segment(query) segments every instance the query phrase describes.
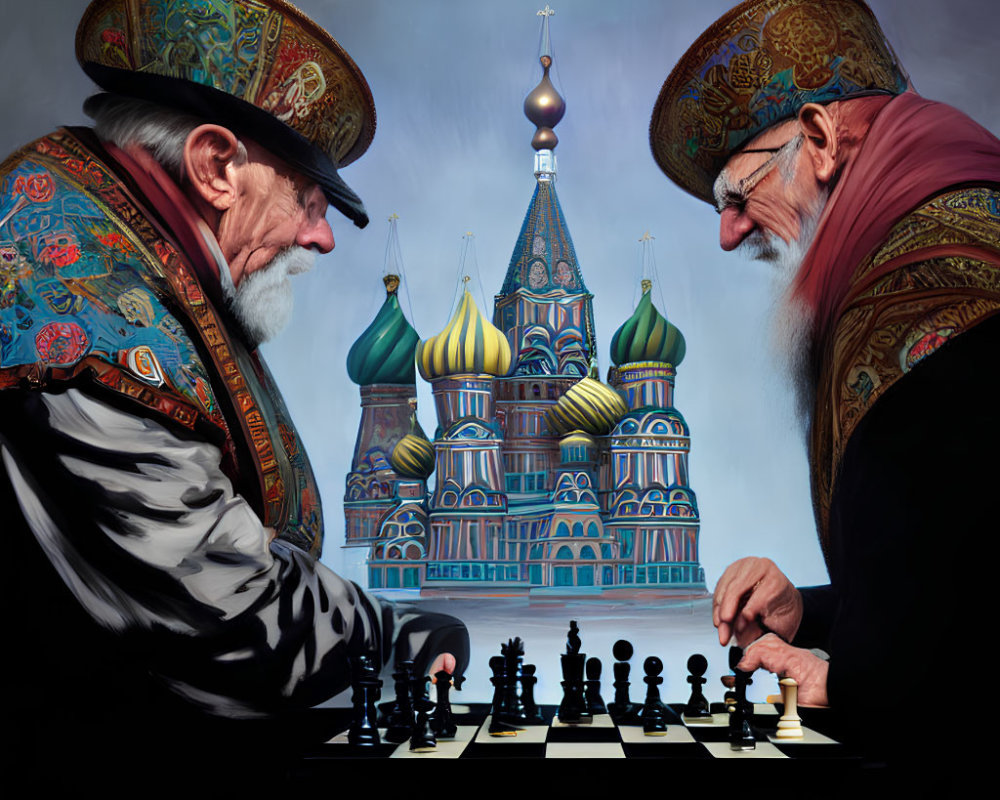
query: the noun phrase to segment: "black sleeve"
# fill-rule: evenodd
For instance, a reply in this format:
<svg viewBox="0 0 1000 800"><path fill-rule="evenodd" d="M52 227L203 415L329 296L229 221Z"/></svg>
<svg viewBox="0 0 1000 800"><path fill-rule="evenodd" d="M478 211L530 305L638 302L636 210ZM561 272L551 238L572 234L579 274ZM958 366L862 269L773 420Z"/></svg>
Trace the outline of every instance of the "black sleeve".
<svg viewBox="0 0 1000 800"><path fill-rule="evenodd" d="M809 587L798 587L803 603L803 617L795 637L791 643L797 647L829 650L829 639L839 604L839 597L835 589L830 585Z"/></svg>
<svg viewBox="0 0 1000 800"><path fill-rule="evenodd" d="M909 719L934 684L970 664L970 650L984 635L983 621L991 614L993 570L997 555L997 509L1000 437L1000 320L996 318L950 340L891 387L862 420L846 448L835 487L830 518L830 569L838 601L831 628L828 691L831 705L865 714L878 690L882 718Z"/></svg>

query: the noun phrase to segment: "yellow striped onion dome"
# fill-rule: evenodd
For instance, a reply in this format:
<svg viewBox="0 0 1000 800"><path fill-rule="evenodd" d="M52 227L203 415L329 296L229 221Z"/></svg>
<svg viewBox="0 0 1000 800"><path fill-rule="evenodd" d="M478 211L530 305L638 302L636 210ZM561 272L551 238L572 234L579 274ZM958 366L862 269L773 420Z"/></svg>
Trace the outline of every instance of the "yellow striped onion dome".
<svg viewBox="0 0 1000 800"><path fill-rule="evenodd" d="M468 374L502 376L508 373L511 362L511 350L507 338L481 314L470 293L466 290L455 314L442 332L418 343L416 353L416 362L423 379L430 381L446 376Z"/></svg>
<svg viewBox="0 0 1000 800"><path fill-rule="evenodd" d="M394 470L405 477L424 480L433 472L435 464L435 456L433 446L428 440L420 428L416 425L416 430L412 430L397 443L390 456L390 462Z"/></svg>
<svg viewBox="0 0 1000 800"><path fill-rule="evenodd" d="M415 384L414 352L420 337L404 316L399 304L397 294L399 280L397 275L387 275L383 278L387 291L387 297L374 320L355 342L349 352L347 362L348 374L352 381L361 386L377 384Z"/></svg>
<svg viewBox="0 0 1000 800"><path fill-rule="evenodd" d="M652 303L650 292L651 284L644 280L642 298L631 316L613 335L610 350L611 359L617 365L644 361L666 363L676 367L683 359L686 352L686 343L680 330L666 319Z"/></svg>
<svg viewBox="0 0 1000 800"><path fill-rule="evenodd" d="M629 412L625 402L617 392L596 380L586 377L571 386L545 414L549 429L556 435L560 435L577 430L594 435L605 435L613 429L619 420Z"/></svg>

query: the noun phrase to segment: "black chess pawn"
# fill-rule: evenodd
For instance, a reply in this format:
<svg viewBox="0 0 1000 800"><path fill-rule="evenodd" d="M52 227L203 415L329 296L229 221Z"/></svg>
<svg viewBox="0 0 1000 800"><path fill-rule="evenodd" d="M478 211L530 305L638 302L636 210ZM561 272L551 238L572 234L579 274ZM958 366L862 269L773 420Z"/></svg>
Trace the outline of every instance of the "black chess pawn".
<svg viewBox="0 0 1000 800"><path fill-rule="evenodd" d="M685 719L703 719L711 716L709 703L703 692L702 687L706 682L704 676L708 667L707 659L702 654L694 654L687 660L687 667L689 674L686 681L691 684L692 689L690 697L685 707L684 715Z"/></svg>
<svg viewBox="0 0 1000 800"><path fill-rule="evenodd" d="M665 708L660 698L659 687L663 682L664 678L660 677L663 667L662 661L653 655L645 659L643 666L645 675L644 680L647 687L645 701L642 708L641 715L645 735L665 735L667 727Z"/></svg>
<svg viewBox="0 0 1000 800"><path fill-rule="evenodd" d="M417 752L424 752L436 748L436 739L432 723L435 705L429 698L427 694L427 684L431 679L427 676L420 678L414 678L411 687L415 717L409 737L410 741L409 750Z"/></svg>
<svg viewBox="0 0 1000 800"><path fill-rule="evenodd" d="M544 721L544 717L540 708L537 704L534 698L534 688L538 680L535 676L536 668L535 664L523 664L521 668L521 675L520 679L521 689L521 698L525 715L529 723L539 723Z"/></svg>
<svg viewBox="0 0 1000 800"><path fill-rule="evenodd" d="M586 661L586 669L585 696L588 709L592 715L607 714L607 709L601 695L601 680L602 664L598 658L592 657Z"/></svg>
<svg viewBox="0 0 1000 800"><path fill-rule="evenodd" d="M453 739L457 733L457 725L454 719L450 702L450 690L452 686L452 674L444 670L440 670L434 675L436 691L436 708L432 720L432 728L436 737L440 739Z"/></svg>
<svg viewBox="0 0 1000 800"><path fill-rule="evenodd" d="M365 654L352 659L352 683L353 689L352 700L353 710L352 719L348 734L348 740L351 745L358 747L372 747L380 744L380 738L378 733L376 704L380 696L382 683L374 664L374 656Z"/></svg>
<svg viewBox="0 0 1000 800"><path fill-rule="evenodd" d="M402 743L411 737L414 724L414 711L411 698L411 688L414 678L414 664L412 660L405 660L398 663L397 670L393 675L396 697L387 715L385 739L395 743Z"/></svg>
<svg viewBox="0 0 1000 800"><path fill-rule="evenodd" d="M557 713L558 719L564 723L591 723L593 718L587 707L585 696L584 672L586 655L580 652L581 642L576 621L571 621L567 641L567 652L561 656L563 697Z"/></svg>
<svg viewBox="0 0 1000 800"><path fill-rule="evenodd" d="M628 662L633 654L633 645L626 640L617 640L613 646L612 654L616 660L613 669L615 680L613 684L615 692L614 701L608 705L608 709L614 721L619 724L626 724L634 721L634 707L629 697L630 683L630 666Z"/></svg>

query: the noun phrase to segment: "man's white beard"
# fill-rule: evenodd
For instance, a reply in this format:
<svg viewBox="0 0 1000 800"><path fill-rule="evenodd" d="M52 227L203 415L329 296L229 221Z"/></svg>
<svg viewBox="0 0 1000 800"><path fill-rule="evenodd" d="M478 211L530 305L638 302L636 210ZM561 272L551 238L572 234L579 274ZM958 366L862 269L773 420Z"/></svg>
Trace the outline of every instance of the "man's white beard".
<svg viewBox="0 0 1000 800"><path fill-rule="evenodd" d="M799 236L788 243L775 234L758 229L745 239L739 248L746 256L773 264L773 291L775 302L771 335L771 345L795 393L797 417L807 429L815 399L814 371L811 357L815 322L813 310L793 295L794 281L811 246L821 217L829 197L829 190L824 190L810 207L800 214Z"/></svg>
<svg viewBox="0 0 1000 800"><path fill-rule="evenodd" d="M291 246L278 253L273 260L262 268L243 276L238 287L234 287L227 269L222 269L222 290L230 308L248 335L252 348L271 339L284 328L290 319L293 306L293 290L289 276L309 271L315 265L315 251L298 246Z"/></svg>

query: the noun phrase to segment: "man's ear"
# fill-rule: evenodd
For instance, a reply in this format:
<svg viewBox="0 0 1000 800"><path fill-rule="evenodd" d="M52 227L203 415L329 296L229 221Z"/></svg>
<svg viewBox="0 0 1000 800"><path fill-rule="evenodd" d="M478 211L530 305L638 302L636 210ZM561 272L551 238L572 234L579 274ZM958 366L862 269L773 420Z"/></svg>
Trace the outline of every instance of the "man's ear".
<svg viewBox="0 0 1000 800"><path fill-rule="evenodd" d="M803 146L813 165L817 179L823 183L829 183L833 177L836 170L838 147L835 122L827 106L810 103L800 109L798 119L804 139Z"/></svg>
<svg viewBox="0 0 1000 800"><path fill-rule="evenodd" d="M183 153L184 166L187 181L196 195L219 212L231 208L236 196L235 173L232 168L246 161L246 152L233 132L223 127L212 124L203 124L191 131L186 140Z"/></svg>

